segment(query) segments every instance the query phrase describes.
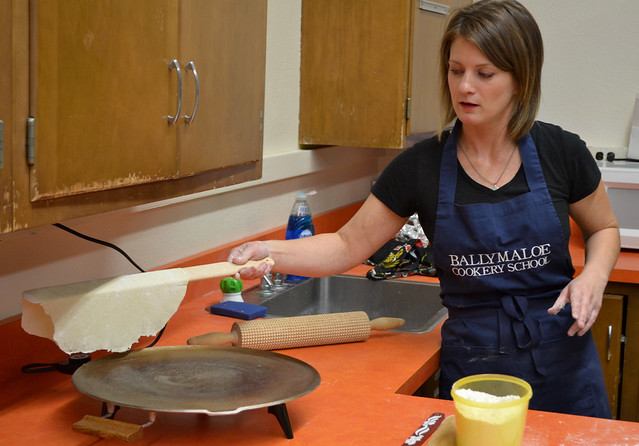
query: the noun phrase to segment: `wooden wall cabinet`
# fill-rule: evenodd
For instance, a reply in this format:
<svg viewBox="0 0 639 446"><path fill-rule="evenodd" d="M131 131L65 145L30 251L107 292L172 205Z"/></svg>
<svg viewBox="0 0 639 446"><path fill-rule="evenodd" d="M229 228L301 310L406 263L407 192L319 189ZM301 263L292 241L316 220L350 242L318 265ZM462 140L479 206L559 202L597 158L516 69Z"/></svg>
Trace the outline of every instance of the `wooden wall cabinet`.
<svg viewBox="0 0 639 446"><path fill-rule="evenodd" d="M11 147L12 109L11 80L12 64L11 51L12 33L10 7L9 0L0 0L0 58L3 62L3 66L0 72L0 233L11 231L13 217L12 204L13 191L11 173Z"/></svg>
<svg viewBox="0 0 639 446"><path fill-rule="evenodd" d="M422 0L368 0L364 2L337 0L326 2L303 0L302 7L301 81L299 143L303 145L336 145L393 148L403 148L437 130L439 125L439 101L438 53L440 41L448 16L440 12L443 6L453 8L470 4L470 0L440 0L436 3Z"/></svg>
<svg viewBox="0 0 639 446"><path fill-rule="evenodd" d="M13 66L10 87L15 98L25 98L13 104L12 177L13 181L11 231L260 178L261 174L266 36L266 0L92 0L2 0L2 20L8 10L14 39L11 50Z"/></svg>

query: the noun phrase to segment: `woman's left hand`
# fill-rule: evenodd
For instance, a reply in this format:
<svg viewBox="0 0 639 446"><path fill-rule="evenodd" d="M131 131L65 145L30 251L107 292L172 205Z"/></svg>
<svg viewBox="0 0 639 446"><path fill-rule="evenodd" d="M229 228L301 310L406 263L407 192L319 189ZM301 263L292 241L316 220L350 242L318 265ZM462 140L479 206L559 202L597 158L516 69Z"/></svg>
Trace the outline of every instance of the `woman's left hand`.
<svg viewBox="0 0 639 446"><path fill-rule="evenodd" d="M589 280L588 277L582 274L570 282L562 291L556 300L554 304L548 311L549 314L557 314L564 308L567 303L571 303L572 316L575 320L575 322L568 331L569 336L577 335L582 336L592 327L598 315L601 308L605 283L602 285L598 284L596 280Z"/></svg>

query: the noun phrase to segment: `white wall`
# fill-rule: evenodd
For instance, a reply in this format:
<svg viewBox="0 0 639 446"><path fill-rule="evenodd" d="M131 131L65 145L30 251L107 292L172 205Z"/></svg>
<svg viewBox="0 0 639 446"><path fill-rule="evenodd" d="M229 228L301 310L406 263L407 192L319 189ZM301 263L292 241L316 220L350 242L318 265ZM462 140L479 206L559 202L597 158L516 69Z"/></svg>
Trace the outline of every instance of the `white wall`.
<svg viewBox="0 0 639 446"><path fill-rule="evenodd" d="M372 180L387 157L386 151L373 149L331 148L314 151L299 150L297 140L299 89L299 65L301 0L271 0L268 17L264 150L264 179L249 184L196 195L187 200L178 200L109 213L65 223L77 230L117 244L128 252L143 268L148 269L285 224L295 193L299 190L317 189L319 193L310 199L313 213L320 213L358 201L366 197ZM635 49L639 38L639 28L633 21L639 18L639 1L629 0L521 0L537 18L545 38L546 58L543 82L544 93L540 118L560 125L581 135L589 145L605 147L626 146L635 93L639 92L639 52ZM128 262L112 250L83 241L49 226L0 236L0 320L21 312L21 292L26 289L135 272Z"/></svg>
<svg viewBox="0 0 639 446"><path fill-rule="evenodd" d="M636 95L639 91L639 0L520 0L536 18L544 38L545 48L545 59L542 81L542 101L539 118L559 125L578 134L592 147L627 148L630 132L630 124Z"/></svg>

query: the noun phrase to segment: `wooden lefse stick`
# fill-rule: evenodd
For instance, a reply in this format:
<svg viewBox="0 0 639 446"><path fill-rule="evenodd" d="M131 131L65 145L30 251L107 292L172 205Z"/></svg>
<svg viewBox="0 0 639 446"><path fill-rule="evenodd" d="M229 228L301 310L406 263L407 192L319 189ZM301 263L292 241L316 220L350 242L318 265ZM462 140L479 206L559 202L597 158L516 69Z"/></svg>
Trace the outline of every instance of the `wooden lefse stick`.
<svg viewBox="0 0 639 446"><path fill-rule="evenodd" d="M193 345L221 345L230 344L237 347L239 343L239 338L237 333L234 329L229 333L225 333L213 332L188 339L186 344ZM370 321L370 326L371 330L380 331L385 331L401 327L405 324L405 320L401 318L385 317L380 317Z"/></svg>

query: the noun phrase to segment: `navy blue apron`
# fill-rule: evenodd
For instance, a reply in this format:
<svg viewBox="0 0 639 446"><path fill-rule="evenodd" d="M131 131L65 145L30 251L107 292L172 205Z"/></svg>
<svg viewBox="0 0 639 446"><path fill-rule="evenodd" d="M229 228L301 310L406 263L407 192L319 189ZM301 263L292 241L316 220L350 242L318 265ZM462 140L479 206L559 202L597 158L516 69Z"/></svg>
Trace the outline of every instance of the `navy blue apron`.
<svg viewBox="0 0 639 446"><path fill-rule="evenodd" d="M449 399L452 383L461 377L481 373L499 373L517 376L529 382L533 390L530 409L610 418L611 414L604 384L599 357L590 332L583 336L568 337L567 332L573 321L569 304L557 315L549 315L547 311L571 279L572 267L566 258L562 227L548 191L532 137L528 134L518 142L524 170L530 192L497 204L456 205L454 201L458 172L457 149L458 134L461 126L458 122L444 147L441 169L438 206L433 243L435 264L440 278L442 299L450 314L442 328L440 397Z"/></svg>

